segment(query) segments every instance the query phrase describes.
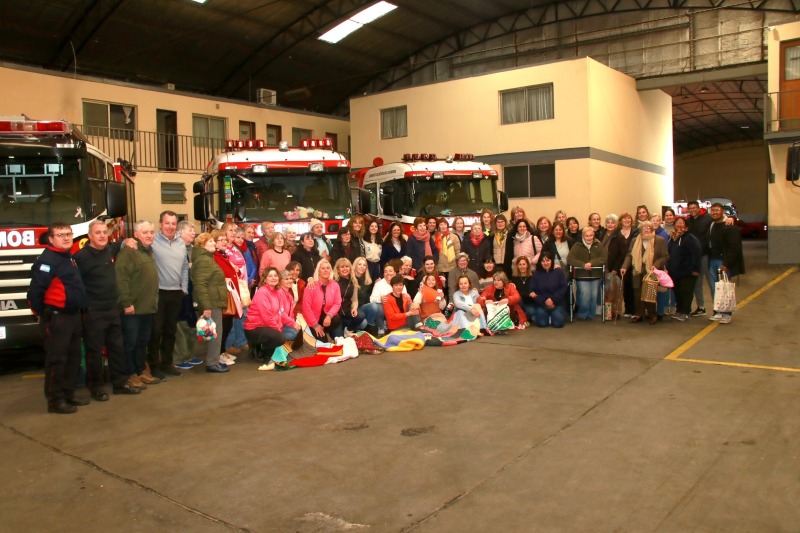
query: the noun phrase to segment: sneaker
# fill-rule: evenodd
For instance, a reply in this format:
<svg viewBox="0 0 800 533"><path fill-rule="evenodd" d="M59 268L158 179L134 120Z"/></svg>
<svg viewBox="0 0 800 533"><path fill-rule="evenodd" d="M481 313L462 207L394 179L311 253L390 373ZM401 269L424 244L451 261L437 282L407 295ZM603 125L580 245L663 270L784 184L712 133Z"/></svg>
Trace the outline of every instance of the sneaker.
<svg viewBox="0 0 800 533"><path fill-rule="evenodd" d="M260 365L258 368L259 371L270 371L275 369L275 365L274 361L269 363Z"/></svg>
<svg viewBox="0 0 800 533"><path fill-rule="evenodd" d="M177 369L185 370L191 369L195 366L190 363L191 362L185 361L187 362L178 363L174 365Z"/></svg>
<svg viewBox="0 0 800 533"><path fill-rule="evenodd" d="M701 307L696 308L691 314L691 316L698 316L705 315L706 313L706 309Z"/></svg>
<svg viewBox="0 0 800 533"><path fill-rule="evenodd" d="M730 315L725 314L720 317L718 321L721 324L727 324L731 322L732 320L732 316Z"/></svg>
<svg viewBox="0 0 800 533"><path fill-rule="evenodd" d="M225 373L229 371L229 368L224 365L218 364L216 365L212 365L206 366L206 371L210 373Z"/></svg>
<svg viewBox="0 0 800 533"><path fill-rule="evenodd" d="M686 320L686 316L682 314L676 314L678 313L671 315L671 318L682 322Z"/></svg>
<svg viewBox="0 0 800 533"><path fill-rule="evenodd" d="M193 358L186 362L194 366L202 364L204 362L202 359L198 358Z"/></svg>
<svg viewBox="0 0 800 533"><path fill-rule="evenodd" d="M231 365L235 364L235 360L228 354L224 353L220 355L219 360L220 362L225 364L226 365Z"/></svg>
<svg viewBox="0 0 800 533"><path fill-rule="evenodd" d="M716 321L718 321L724 316L720 313L716 313L710 317L709 316L709 320Z"/></svg>

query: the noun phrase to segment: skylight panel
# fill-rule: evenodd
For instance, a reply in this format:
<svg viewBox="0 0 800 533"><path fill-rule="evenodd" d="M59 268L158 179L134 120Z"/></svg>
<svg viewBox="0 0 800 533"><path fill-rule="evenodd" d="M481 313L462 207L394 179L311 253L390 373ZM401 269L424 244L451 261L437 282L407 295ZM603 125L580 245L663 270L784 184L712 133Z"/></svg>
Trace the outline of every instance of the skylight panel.
<svg viewBox="0 0 800 533"><path fill-rule="evenodd" d="M319 39L335 45L350 34L367 24L381 17L395 9L397 6L388 2L381 0L334 27L320 36Z"/></svg>

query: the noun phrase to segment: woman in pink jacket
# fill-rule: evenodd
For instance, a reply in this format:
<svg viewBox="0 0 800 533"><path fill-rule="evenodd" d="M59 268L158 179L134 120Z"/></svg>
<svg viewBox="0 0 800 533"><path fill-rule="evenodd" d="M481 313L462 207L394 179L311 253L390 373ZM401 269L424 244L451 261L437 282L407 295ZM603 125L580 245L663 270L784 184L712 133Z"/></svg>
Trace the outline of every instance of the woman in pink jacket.
<svg viewBox="0 0 800 533"><path fill-rule="evenodd" d="M302 312L304 318L309 327L313 330L316 338L323 341L327 340L327 334L336 330L340 320L338 315L342 302L339 285L332 277L332 267L329 261L322 259L317 265L313 276L314 282L306 287L303 295Z"/></svg>
<svg viewBox="0 0 800 533"><path fill-rule="evenodd" d="M270 357L274 350L287 341L291 337L284 334L284 328L291 328L297 332L300 327L291 315L290 299L280 284L281 277L277 269L273 267L268 267L265 272L265 283L256 291L246 317L244 325L245 335L251 347L257 347L265 357Z"/></svg>

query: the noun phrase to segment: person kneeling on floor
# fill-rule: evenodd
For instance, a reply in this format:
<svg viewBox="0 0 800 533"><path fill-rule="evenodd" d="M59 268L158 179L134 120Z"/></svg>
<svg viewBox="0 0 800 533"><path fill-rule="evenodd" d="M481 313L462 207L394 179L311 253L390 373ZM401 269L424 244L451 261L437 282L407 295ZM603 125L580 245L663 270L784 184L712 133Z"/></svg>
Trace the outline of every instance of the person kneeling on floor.
<svg viewBox="0 0 800 533"><path fill-rule="evenodd" d="M388 331L404 328L409 328L414 329L421 323L419 306L412 302L411 297L402 291L405 287L404 277L397 275L391 279L392 292L383 299L383 307Z"/></svg>

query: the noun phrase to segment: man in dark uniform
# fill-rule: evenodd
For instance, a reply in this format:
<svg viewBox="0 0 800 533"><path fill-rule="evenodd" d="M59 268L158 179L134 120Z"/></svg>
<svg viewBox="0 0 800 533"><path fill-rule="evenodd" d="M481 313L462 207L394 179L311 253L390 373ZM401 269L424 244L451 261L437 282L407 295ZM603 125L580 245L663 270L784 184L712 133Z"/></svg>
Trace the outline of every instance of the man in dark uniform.
<svg viewBox="0 0 800 533"><path fill-rule="evenodd" d="M107 223L101 220L95 220L89 225L88 236L89 241L85 247L74 255L86 290L88 308L85 314L85 332L84 337L87 370L86 383L93 399L97 401L106 401L110 398L103 388L103 347L107 352L113 394L138 394L140 390L128 383L128 375L123 347L120 313L117 303L117 285L115 271L115 257L119 250L119 242L109 245Z"/></svg>
<svg viewBox="0 0 800 533"><path fill-rule="evenodd" d="M31 281L27 296L31 310L38 319L42 333L45 352L45 377L44 386L49 412L63 414L75 413L78 406L87 405L90 400L76 397L75 392L81 360L81 339L83 328L83 311L86 306L85 289L77 266L70 252L73 242L73 231L67 223L56 222L49 226L47 232L48 245L32 266Z"/></svg>

